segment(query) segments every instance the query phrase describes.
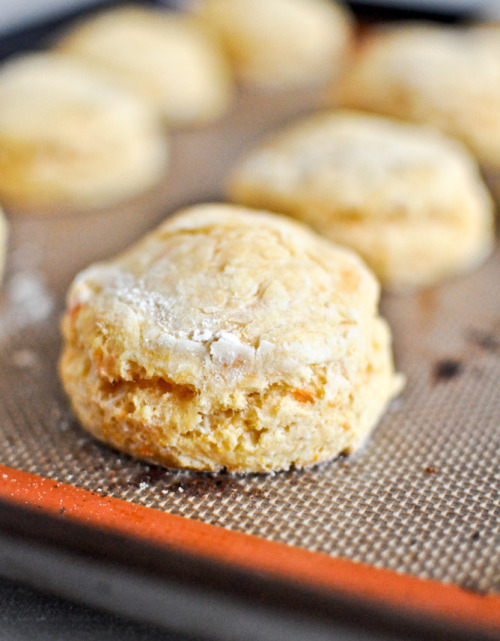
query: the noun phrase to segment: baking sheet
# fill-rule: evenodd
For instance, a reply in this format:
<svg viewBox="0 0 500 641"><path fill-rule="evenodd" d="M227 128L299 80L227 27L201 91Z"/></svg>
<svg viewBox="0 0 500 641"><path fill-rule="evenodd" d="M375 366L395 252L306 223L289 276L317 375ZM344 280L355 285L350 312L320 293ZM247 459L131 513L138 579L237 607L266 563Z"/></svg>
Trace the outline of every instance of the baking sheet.
<svg viewBox="0 0 500 641"><path fill-rule="evenodd" d="M314 469L267 476L233 477L169 471L135 461L96 442L80 429L61 390L56 371L60 348L59 323L66 289L75 272L93 260L109 256L183 204L223 198L223 181L229 167L264 132L322 103L323 90L289 94L241 93L229 117L209 128L180 132L172 136L173 157L170 173L156 190L115 210L78 215L10 215L11 233L8 267L0 298L0 463L142 505L290 545L438 581L452 583L480 593L500 592L500 393L500 256L499 251L478 271L414 295L384 296L382 307L393 328L397 366L409 377L405 392L391 407L362 453L352 458L341 458Z"/></svg>

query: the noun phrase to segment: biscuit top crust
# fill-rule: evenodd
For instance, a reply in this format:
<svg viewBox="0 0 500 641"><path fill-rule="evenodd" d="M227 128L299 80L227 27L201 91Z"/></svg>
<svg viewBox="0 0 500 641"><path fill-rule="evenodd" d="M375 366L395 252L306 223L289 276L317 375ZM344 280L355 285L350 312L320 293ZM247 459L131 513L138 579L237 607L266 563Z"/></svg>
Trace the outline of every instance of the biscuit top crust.
<svg viewBox="0 0 500 641"><path fill-rule="evenodd" d="M288 201L292 212L307 206L309 219L315 223L336 216L346 215L364 219L403 219L445 217L449 219L462 218L467 204L478 201L485 205L485 217L491 211L490 201L480 181L478 168L474 160L462 145L431 129L359 112L340 111L322 112L302 120L267 140L237 166L229 183L229 190L234 199L245 201L250 193L258 200L258 192L268 195L286 209Z"/></svg>
<svg viewBox="0 0 500 641"><path fill-rule="evenodd" d="M394 25L376 28L367 38L339 90L339 101L344 106L370 109L397 116L423 122L427 121L460 138L474 150L481 159L499 165L500 133L500 29L486 26L464 28L436 26L424 23L415 23L408 25Z"/></svg>
<svg viewBox="0 0 500 641"><path fill-rule="evenodd" d="M318 237L306 227L282 217L228 205L212 204L193 207L164 222L158 229L113 261L92 266L76 277L68 296L68 310L63 325L67 340L89 346L102 374L111 379L160 378L201 389L225 390L263 388L277 381L296 383L310 376L310 366L344 358L344 370L349 370L349 356L353 357L352 367L357 369L356 354L365 352L374 332L362 329L376 322L379 287L375 278L355 254Z"/></svg>

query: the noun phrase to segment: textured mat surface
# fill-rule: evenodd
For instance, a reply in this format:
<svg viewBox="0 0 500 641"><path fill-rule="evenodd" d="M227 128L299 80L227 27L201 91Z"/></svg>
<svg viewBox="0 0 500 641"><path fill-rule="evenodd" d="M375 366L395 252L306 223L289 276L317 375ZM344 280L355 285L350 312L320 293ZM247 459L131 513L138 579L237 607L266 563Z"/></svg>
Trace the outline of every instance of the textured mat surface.
<svg viewBox="0 0 500 641"><path fill-rule="evenodd" d="M175 165L159 190L120 210L79 217L11 217L12 230L7 274L0 297L0 463L162 510L293 545L378 566L453 583L475 591L500 591L500 256L499 252L475 273L415 295L385 297L382 307L394 330L397 364L409 376L405 393L395 402L362 452L354 458L341 458L315 469L248 478L175 473L136 462L101 445L83 432L72 416L58 383L56 367L60 346L58 325L65 290L71 276L82 266L123 246L181 203L222 196L222 178L234 160L259 132L308 108L311 97L274 102L270 111L264 97L244 97L230 119L209 130L180 134L174 139Z"/></svg>

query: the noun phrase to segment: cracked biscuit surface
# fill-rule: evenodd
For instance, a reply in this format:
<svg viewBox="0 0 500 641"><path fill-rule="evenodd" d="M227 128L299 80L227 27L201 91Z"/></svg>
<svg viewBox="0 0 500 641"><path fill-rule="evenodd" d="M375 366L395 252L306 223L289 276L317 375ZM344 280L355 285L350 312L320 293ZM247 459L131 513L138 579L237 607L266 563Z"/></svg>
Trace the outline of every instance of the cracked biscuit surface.
<svg viewBox="0 0 500 641"><path fill-rule="evenodd" d="M99 439L133 456L171 467L237 472L265 472L309 465L356 449L379 420L388 402L401 387L401 379L394 371L389 327L377 312L379 289L376 279L356 255L321 238L299 224L282 217L228 205L213 204L193 207L164 222L159 228L113 261L92 266L78 275L69 292L63 327L65 343L60 363L62 381L82 425Z"/></svg>
<svg viewBox="0 0 500 641"><path fill-rule="evenodd" d="M219 117L228 109L233 93L233 88L227 62L217 40L201 23L191 16L170 11L133 7L122 7L101 13L75 26L60 42L58 47L61 51L82 59L124 86L157 110L168 125L184 125L205 123Z"/></svg>
<svg viewBox="0 0 500 641"><path fill-rule="evenodd" d="M147 189L157 182L167 163L168 147L156 118L148 107L124 90L111 84L92 69L79 62L55 53L32 53L11 59L0 69L0 198L11 209L55 209L78 210L107 206L131 197Z"/></svg>
<svg viewBox="0 0 500 641"><path fill-rule="evenodd" d="M493 247L493 206L473 158L461 144L425 127L367 114L339 110L319 113L301 120L263 142L236 166L229 180L228 190L231 199L244 205L264 208L290 215L310 224L320 233L359 252L387 288L400 289L431 285L442 279L472 268L484 260Z"/></svg>

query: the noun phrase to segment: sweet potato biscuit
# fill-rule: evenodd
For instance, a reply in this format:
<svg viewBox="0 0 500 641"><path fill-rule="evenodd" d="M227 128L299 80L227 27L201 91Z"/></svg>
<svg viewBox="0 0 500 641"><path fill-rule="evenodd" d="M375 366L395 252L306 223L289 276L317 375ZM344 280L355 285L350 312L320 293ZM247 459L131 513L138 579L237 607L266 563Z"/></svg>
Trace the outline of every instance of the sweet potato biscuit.
<svg viewBox="0 0 500 641"><path fill-rule="evenodd" d="M232 95L232 82L227 62L217 40L193 17L176 13L136 7L128 7L111 10L100 14L73 28L59 44L59 48L65 52L83 59L125 86L157 109L169 125L181 125L206 122L218 117L228 109Z"/></svg>
<svg viewBox="0 0 500 641"><path fill-rule="evenodd" d="M156 118L148 107L127 92L110 84L97 73L78 62L59 54L49 53L34 53L10 60L0 70L0 197L7 206L14 208L57 208L84 209L109 205L141 192L156 182L167 164L167 145Z"/></svg>
<svg viewBox="0 0 500 641"><path fill-rule="evenodd" d="M339 104L346 107L363 109L403 119L434 125L446 133L463 141L486 168L500 171L500 29L478 27L466 28L436 26L416 24L408 26L388 26L377 29L367 39L340 86L334 89Z"/></svg>
<svg viewBox="0 0 500 641"><path fill-rule="evenodd" d="M229 181L229 195L236 202L288 214L309 223L322 234L359 252L379 277L385 287L398 289L431 284L477 265L489 254L493 244L493 223L492 204L473 159L461 144L423 126L392 121L386 118L348 111L338 111L315 114L274 135L246 157L235 169Z"/></svg>
<svg viewBox="0 0 500 641"><path fill-rule="evenodd" d="M351 37L351 20L345 9L328 0L202 0L199 4L199 13L221 37L238 76L246 83L275 87L307 84L337 75L344 64Z"/></svg>
<svg viewBox="0 0 500 641"><path fill-rule="evenodd" d="M393 368L389 328L377 311L379 288L377 280L353 252L334 245L295 222L264 212L255 212L234 206L213 204L196 206L166 221L159 228L116 259L89 267L77 276L69 292L67 311L63 321L65 345L60 364L61 379L83 426L101 440L136 457L167 466L216 471L261 472L305 466L357 448L377 422L389 401L402 385Z"/></svg>

